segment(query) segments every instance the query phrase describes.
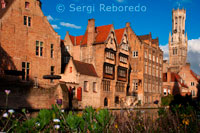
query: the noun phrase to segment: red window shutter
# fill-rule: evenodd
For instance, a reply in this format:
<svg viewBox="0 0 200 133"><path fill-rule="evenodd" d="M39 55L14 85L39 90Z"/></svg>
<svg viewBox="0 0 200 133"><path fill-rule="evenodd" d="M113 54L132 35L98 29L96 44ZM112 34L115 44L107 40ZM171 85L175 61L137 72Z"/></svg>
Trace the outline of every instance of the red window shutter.
<svg viewBox="0 0 200 133"><path fill-rule="evenodd" d="M77 97L78 101L82 101L82 88L80 86L77 90Z"/></svg>
<svg viewBox="0 0 200 133"><path fill-rule="evenodd" d="M72 67L70 67L70 73L72 73Z"/></svg>

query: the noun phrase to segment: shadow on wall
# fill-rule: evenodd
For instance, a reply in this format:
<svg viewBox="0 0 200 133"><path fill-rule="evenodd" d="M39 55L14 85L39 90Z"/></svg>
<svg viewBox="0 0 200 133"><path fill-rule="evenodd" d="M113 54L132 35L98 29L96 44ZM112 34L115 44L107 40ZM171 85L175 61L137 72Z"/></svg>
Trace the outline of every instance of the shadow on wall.
<svg viewBox="0 0 200 133"><path fill-rule="evenodd" d="M200 80L198 81L197 90L198 88L197 95L197 100L200 101Z"/></svg>
<svg viewBox="0 0 200 133"><path fill-rule="evenodd" d="M17 75L20 73L14 70L18 70L17 69L13 61L12 62L12 57L10 57L4 49L3 49L0 44L0 106L1 108L5 108L6 106L6 95L5 90L9 90L11 91L9 95L8 96L8 101L7 106L11 108L16 108L26 106L30 107L29 102L26 101L26 97L29 95L30 89L33 85L33 81L31 79L27 82L22 82L20 76ZM4 73L7 71L9 74Z"/></svg>
<svg viewBox="0 0 200 133"><path fill-rule="evenodd" d="M175 81L175 85L174 83L172 94L175 95L181 95L181 91L179 86L177 81L176 83Z"/></svg>

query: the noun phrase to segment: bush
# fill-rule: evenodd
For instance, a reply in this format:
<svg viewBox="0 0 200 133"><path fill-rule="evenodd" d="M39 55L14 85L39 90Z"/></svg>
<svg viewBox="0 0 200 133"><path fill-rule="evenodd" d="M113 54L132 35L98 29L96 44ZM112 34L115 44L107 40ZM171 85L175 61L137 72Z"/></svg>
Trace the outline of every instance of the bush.
<svg viewBox="0 0 200 133"><path fill-rule="evenodd" d="M161 105L164 106L169 106L172 101L173 101L174 97L173 95L167 95L169 96L162 97L161 100Z"/></svg>

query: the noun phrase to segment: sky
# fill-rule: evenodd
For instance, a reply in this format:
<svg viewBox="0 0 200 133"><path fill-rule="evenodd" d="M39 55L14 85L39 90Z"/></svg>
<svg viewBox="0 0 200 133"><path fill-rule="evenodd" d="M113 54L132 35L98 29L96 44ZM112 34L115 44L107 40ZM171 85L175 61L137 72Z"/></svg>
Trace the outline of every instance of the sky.
<svg viewBox="0 0 200 133"><path fill-rule="evenodd" d="M83 35L87 27L88 19L95 18L95 25L98 26L110 24L113 24L115 29L124 28L126 23L126 22L130 22L132 28L137 35L143 35L151 33L153 38L159 37L160 48L161 47L165 53L165 59L168 59L168 38L172 28L172 9L182 8L186 9L186 31L188 35L188 50L188 60L191 64L191 68L197 73L200 74L200 14L200 0L41 0L42 4L42 10L52 26L55 30L61 37L63 40L68 30L71 35L78 36Z"/></svg>

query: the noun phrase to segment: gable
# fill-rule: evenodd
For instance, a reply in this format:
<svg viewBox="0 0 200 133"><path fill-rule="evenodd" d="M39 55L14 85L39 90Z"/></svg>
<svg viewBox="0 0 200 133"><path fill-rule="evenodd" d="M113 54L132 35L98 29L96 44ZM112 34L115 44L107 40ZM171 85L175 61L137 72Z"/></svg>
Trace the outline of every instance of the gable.
<svg viewBox="0 0 200 133"><path fill-rule="evenodd" d="M106 48L111 49L115 51L117 51L117 43L115 33L113 28L112 28L106 41Z"/></svg>

